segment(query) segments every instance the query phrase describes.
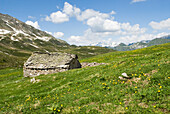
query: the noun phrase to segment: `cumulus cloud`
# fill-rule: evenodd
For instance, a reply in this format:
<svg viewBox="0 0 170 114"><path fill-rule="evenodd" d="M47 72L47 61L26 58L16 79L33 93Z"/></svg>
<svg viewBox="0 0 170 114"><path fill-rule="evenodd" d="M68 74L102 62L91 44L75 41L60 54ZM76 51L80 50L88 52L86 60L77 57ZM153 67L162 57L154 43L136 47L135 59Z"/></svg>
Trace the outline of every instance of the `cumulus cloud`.
<svg viewBox="0 0 170 114"><path fill-rule="evenodd" d="M95 16L102 18L109 18L110 15L105 13L101 13L98 11L96 11L92 9L87 9L84 11L80 13L82 14L78 15L77 16L77 20L82 21L89 19L93 17L97 17Z"/></svg>
<svg viewBox="0 0 170 114"><path fill-rule="evenodd" d="M89 27L85 32L84 30L84 34L80 36L76 35L73 35L68 38L68 42L71 44L82 45L88 45L94 43L101 42L101 41L106 43L114 42L113 45L116 42L128 42L126 43L138 41L151 39L155 37L155 35L151 34L146 34L146 28L141 28L139 24L132 25L129 23L121 23L117 21L115 21L113 15L117 13L114 11L112 11L108 13L104 13L91 9L86 9L83 11L82 11L78 8L75 6L73 6L67 2L65 2L64 5L63 9L60 9L60 11L54 12L49 15L51 16L46 16L46 21L50 21L54 23L60 23L64 22L69 21L69 18L75 18L79 21L83 21L83 23L88 25ZM53 34L56 38L59 38L64 36L64 33L60 32L57 32ZM133 3L138 2L145 1L147 0L134 0L132 1ZM160 23L155 22L151 22L151 25L157 26L155 25ZM116 39L116 41L112 40L114 41L109 40L109 38Z"/></svg>
<svg viewBox="0 0 170 114"><path fill-rule="evenodd" d="M125 35L130 34L142 34L146 32L146 28L140 28L140 25L138 24L136 24L132 26L131 27L130 23L122 23L121 26L123 32L121 33Z"/></svg>
<svg viewBox="0 0 170 114"><path fill-rule="evenodd" d="M62 32L54 32L53 36L54 34L54 37L59 38L63 37L64 35L64 33Z"/></svg>
<svg viewBox="0 0 170 114"><path fill-rule="evenodd" d="M105 19L110 17L112 15L117 13L114 11L113 11L110 13L102 13L98 11L96 11L92 9L87 9L83 11L82 11L78 8L75 6L73 6L67 2L64 3L64 8L60 11L54 12L49 15L51 16L46 16L45 20L48 21L50 21L54 23L62 23L68 21L69 21L70 16L71 17L75 17L78 21L84 21L90 19L90 18L98 16L98 17L105 18Z"/></svg>
<svg viewBox="0 0 170 114"><path fill-rule="evenodd" d="M147 1L145 0L132 0L131 3L142 2Z"/></svg>
<svg viewBox="0 0 170 114"><path fill-rule="evenodd" d="M118 22L107 19L104 19L100 17L93 17L89 19L88 18L87 25L89 25L92 31L95 32L112 32L120 30L120 26Z"/></svg>
<svg viewBox="0 0 170 114"><path fill-rule="evenodd" d="M25 23L34 27L37 29L40 29L40 27L37 21L34 22L30 21L26 21Z"/></svg>
<svg viewBox="0 0 170 114"><path fill-rule="evenodd" d="M94 33L90 30L92 29L87 29L84 33L84 35L80 36L73 35L68 38L68 40L70 44L81 45L88 45L94 43L94 40L96 42L100 42L102 39L101 40L102 36L99 37L99 34L101 33Z"/></svg>
<svg viewBox="0 0 170 114"><path fill-rule="evenodd" d="M169 18L165 20L160 21L162 22L157 22L153 21L148 24L154 29L159 30L167 29L170 30L170 18Z"/></svg>
<svg viewBox="0 0 170 114"><path fill-rule="evenodd" d="M68 15L72 16L73 14L73 6L70 4L66 2L65 1L64 6L63 12L67 14Z"/></svg>
<svg viewBox="0 0 170 114"><path fill-rule="evenodd" d="M54 23L61 23L69 21L69 16L64 13L60 11L56 11L58 12L54 12L49 15L51 16L46 16L45 20L48 21L50 21Z"/></svg>

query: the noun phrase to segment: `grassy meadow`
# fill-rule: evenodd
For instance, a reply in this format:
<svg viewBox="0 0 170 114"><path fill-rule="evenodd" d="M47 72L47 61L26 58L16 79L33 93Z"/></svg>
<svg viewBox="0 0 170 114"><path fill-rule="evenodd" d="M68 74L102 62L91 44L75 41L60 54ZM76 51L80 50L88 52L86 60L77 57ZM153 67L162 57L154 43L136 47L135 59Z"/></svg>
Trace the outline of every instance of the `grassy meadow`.
<svg viewBox="0 0 170 114"><path fill-rule="evenodd" d="M89 113L93 114L98 113L104 114L117 113L140 113L144 114L157 113L170 113L170 69L170 43L166 43L168 44L158 45L146 48L131 51L119 52L113 52L79 60L82 62L90 62L109 63L106 65L102 65L93 67L89 67L78 69L71 70L54 74L46 75L42 75L35 77L36 81L35 83L30 82L30 78L24 78L22 72L22 68L9 68L0 70L0 113L14 113L18 114L37 113L54 113L52 114L59 113ZM126 73L133 78L123 81L118 78L122 73Z"/></svg>

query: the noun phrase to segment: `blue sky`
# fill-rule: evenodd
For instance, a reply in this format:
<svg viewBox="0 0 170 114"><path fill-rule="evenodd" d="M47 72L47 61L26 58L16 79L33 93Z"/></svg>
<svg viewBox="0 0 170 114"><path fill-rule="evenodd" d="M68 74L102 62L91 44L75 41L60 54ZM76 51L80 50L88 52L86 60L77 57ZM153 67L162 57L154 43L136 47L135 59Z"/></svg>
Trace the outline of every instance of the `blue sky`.
<svg viewBox="0 0 170 114"><path fill-rule="evenodd" d="M0 13L8 14L41 30L46 31L58 38L63 39L71 44L82 45L96 44L95 43L101 42L112 45L122 42L127 43L136 42L142 40L149 40L158 37L166 35L170 33L170 6L170 0L0 0Z"/></svg>

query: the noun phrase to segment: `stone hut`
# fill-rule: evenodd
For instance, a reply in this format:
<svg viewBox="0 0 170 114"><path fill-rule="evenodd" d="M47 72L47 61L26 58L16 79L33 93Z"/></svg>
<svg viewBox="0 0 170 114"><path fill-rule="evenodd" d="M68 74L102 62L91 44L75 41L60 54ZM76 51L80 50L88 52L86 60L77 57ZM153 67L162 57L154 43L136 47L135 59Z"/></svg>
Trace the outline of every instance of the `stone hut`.
<svg viewBox="0 0 170 114"><path fill-rule="evenodd" d="M37 76L41 74L50 74L58 72L60 72L68 70L77 68L81 68L81 65L79 61L78 60L78 56L74 54L62 53L55 52L51 53L48 53L34 52L28 59L24 64L23 71L24 77L32 77Z"/></svg>

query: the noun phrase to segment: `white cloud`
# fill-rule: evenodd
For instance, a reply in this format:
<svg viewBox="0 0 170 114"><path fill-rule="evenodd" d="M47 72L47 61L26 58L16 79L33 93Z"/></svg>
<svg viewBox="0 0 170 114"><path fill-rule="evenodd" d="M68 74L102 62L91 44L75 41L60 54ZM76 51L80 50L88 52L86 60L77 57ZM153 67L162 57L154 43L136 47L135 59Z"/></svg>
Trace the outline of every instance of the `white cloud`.
<svg viewBox="0 0 170 114"><path fill-rule="evenodd" d="M55 7L58 9L60 9L60 7L58 6Z"/></svg>
<svg viewBox="0 0 170 114"><path fill-rule="evenodd" d="M54 23L61 23L69 21L69 16L64 13L60 11L56 11L58 12L54 12L49 15L51 16L46 16L45 20L48 21L50 21Z"/></svg>
<svg viewBox="0 0 170 114"><path fill-rule="evenodd" d="M159 30L167 29L170 30L170 18L169 18L165 20L163 20L160 22L155 22L153 21L148 24L154 29Z"/></svg>
<svg viewBox="0 0 170 114"><path fill-rule="evenodd" d="M89 19L93 17L97 17L95 16L102 18L109 18L110 15L105 13L101 13L92 9L86 9L85 11L81 12L81 14L77 16L77 20L82 21Z"/></svg>
<svg viewBox="0 0 170 114"><path fill-rule="evenodd" d="M28 19L35 19L37 17L29 16L28 15Z"/></svg>
<svg viewBox="0 0 170 114"><path fill-rule="evenodd" d="M132 0L131 4L132 3L141 2L147 1L145 0Z"/></svg>
<svg viewBox="0 0 170 114"><path fill-rule="evenodd" d="M113 15L117 13L115 11L111 11L110 14Z"/></svg>
<svg viewBox="0 0 170 114"><path fill-rule="evenodd" d="M30 21L26 21L25 23L34 27L37 29L40 29L40 26L39 26L37 21L34 22Z"/></svg>
<svg viewBox="0 0 170 114"><path fill-rule="evenodd" d="M53 36L54 34L54 37L59 38L63 37L64 35L64 33L60 32L54 32Z"/></svg>
<svg viewBox="0 0 170 114"><path fill-rule="evenodd" d="M120 26L118 22L107 19L104 19L100 17L93 17L89 19L88 18L87 25L89 25L92 31L95 32L114 32L120 30Z"/></svg>
<svg viewBox="0 0 170 114"><path fill-rule="evenodd" d="M48 15L45 20L50 21L54 23L60 23L64 22L69 21L69 18L75 18L79 21L83 21L83 23L88 25L89 27L85 32L84 30L84 34L80 36L76 35L73 35L68 38L68 42L71 44L82 45L87 45L100 42L104 42L104 44L112 43L112 41L114 46L116 42L122 42L126 43L135 42L143 40L148 40L152 39L156 37L156 35L152 34L145 33L147 29L145 28L141 28L139 24L132 25L129 23L122 23L115 21L113 15L117 13L114 11L109 12L111 13L102 13L98 11L91 9L87 9L83 11L82 11L78 8L66 2L64 4L64 8L59 11L51 13L49 17ZM167 22L161 22L159 23L155 22L151 22L151 25L155 27L155 28L159 28L156 26L161 26L161 28L165 28L169 28L169 26L167 27L169 21L165 20ZM53 34L56 38L64 37L64 33L60 32L57 32ZM147 0L133 0L132 3L145 1ZM165 33L162 33L158 36L165 35ZM110 39L108 38L112 38L112 40Z"/></svg>
<svg viewBox="0 0 170 114"><path fill-rule="evenodd" d="M63 12L67 14L68 15L72 16L73 14L73 6L70 4L66 2L65 1L64 6Z"/></svg>
<svg viewBox="0 0 170 114"><path fill-rule="evenodd" d="M80 36L73 35L68 38L68 40L70 44L81 45L89 45L95 42L100 42L102 39L101 40L102 36L99 37L98 35L101 33L94 33L90 30L92 29L87 29L84 33L84 35Z"/></svg>
<svg viewBox="0 0 170 114"><path fill-rule="evenodd" d="M75 6L73 6L67 2L64 3L64 8L60 11L54 12L49 15L51 16L46 16L45 20L48 21L50 21L54 23L62 23L68 21L69 21L70 16L71 17L75 17L78 21L85 21L93 17L99 17L105 19L111 18L112 21L115 18L110 16L117 13L114 11L109 12L111 13L101 13L98 11L96 11L92 9L86 9L85 11L81 11L80 9Z"/></svg>
<svg viewBox="0 0 170 114"><path fill-rule="evenodd" d="M121 27L123 31L122 33L123 35L132 34L142 34L146 32L146 28L140 28L140 25L138 24L136 24L132 26L131 27L130 23L123 23L122 22Z"/></svg>
<svg viewBox="0 0 170 114"><path fill-rule="evenodd" d="M78 16L81 12L82 11L78 8L74 6L74 7L70 4L67 2L65 2L64 5L63 13L64 13L71 17L74 16Z"/></svg>

